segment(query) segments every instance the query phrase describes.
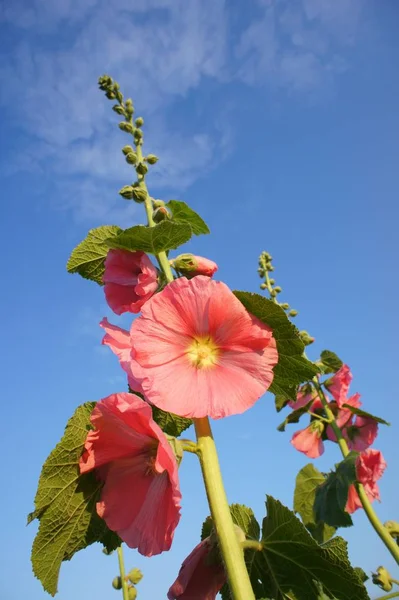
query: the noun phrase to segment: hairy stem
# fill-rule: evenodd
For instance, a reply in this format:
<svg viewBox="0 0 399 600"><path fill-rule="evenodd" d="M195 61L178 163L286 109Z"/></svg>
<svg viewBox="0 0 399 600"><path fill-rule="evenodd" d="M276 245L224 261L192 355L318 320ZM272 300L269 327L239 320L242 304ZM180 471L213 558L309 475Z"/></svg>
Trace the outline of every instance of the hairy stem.
<svg viewBox="0 0 399 600"><path fill-rule="evenodd" d="M236 535L224 487L215 444L210 427L209 419L205 417L200 419L194 419L197 441L198 452L211 514L225 568L233 600L255 600L255 598L245 563L242 547Z"/></svg>
<svg viewBox="0 0 399 600"><path fill-rule="evenodd" d="M128 600L128 586L127 582L125 578L125 571L123 553L122 545L120 545L117 549L118 558L120 575L121 579L122 585L123 600Z"/></svg>
<svg viewBox="0 0 399 600"><path fill-rule="evenodd" d="M367 496L362 483L356 483L355 486L360 500L367 517L370 523L397 563L399 564L399 547L396 542L391 536L389 532L378 517L370 501ZM349 448L340 428L337 424L333 413L329 406L329 403L317 378L314 378L313 382L314 386L317 391L323 406L335 435L342 454L344 458L350 453Z"/></svg>

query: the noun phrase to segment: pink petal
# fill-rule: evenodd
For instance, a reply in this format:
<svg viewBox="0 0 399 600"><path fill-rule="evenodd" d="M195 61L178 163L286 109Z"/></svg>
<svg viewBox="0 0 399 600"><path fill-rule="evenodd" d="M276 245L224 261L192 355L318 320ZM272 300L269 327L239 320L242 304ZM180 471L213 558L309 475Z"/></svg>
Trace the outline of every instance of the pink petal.
<svg viewBox="0 0 399 600"><path fill-rule="evenodd" d="M127 373L129 385L132 391L142 393L142 389L140 384L133 375L131 369L131 354L132 350L129 332L115 325L110 324L105 317L100 323L100 325L106 332L101 344L109 346L112 351L118 356L121 367Z"/></svg>

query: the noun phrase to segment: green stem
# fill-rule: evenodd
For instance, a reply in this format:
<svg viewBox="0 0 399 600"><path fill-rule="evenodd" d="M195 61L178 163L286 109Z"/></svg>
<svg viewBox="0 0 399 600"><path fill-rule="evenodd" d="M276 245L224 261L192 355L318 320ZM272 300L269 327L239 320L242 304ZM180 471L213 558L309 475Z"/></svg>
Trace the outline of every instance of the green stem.
<svg viewBox="0 0 399 600"><path fill-rule="evenodd" d="M388 531L378 517L367 496L362 483L356 483L355 485L360 500L366 515L370 523L397 563L399 564L399 547ZM315 377L313 381L314 386L317 391L323 406L335 435L342 454L344 458L348 455L350 451L341 430L336 422L334 414L330 408L329 403L320 384Z"/></svg>
<svg viewBox="0 0 399 600"><path fill-rule="evenodd" d="M397 580L392 578L390 579L391 583L393 583L397 585L399 585L399 580Z"/></svg>
<svg viewBox="0 0 399 600"><path fill-rule="evenodd" d="M128 586L127 582L125 578L125 571L123 554L123 550L121 544L117 549L118 558L120 575L121 579L122 585L123 600L128 600Z"/></svg>
<svg viewBox="0 0 399 600"><path fill-rule="evenodd" d="M198 447L196 443L191 440L179 438L179 440L182 445L184 451L189 452L196 454L198 454Z"/></svg>
<svg viewBox="0 0 399 600"><path fill-rule="evenodd" d="M242 542L241 541L241 546L244 550L246 549L250 549L258 551L262 551L263 547L262 543L254 540L246 540Z"/></svg>
<svg viewBox="0 0 399 600"><path fill-rule="evenodd" d="M228 580L233 600L255 600L255 598L245 563L242 547L236 535L222 479L217 452L210 426L209 419L205 417L200 419L194 419L199 456L210 510L221 553L225 567Z"/></svg>
<svg viewBox="0 0 399 600"><path fill-rule="evenodd" d="M393 598L398 598L399 596L399 591L397 591L392 593L391 593L387 595L382 596L376 599L377 600L389 600Z"/></svg>

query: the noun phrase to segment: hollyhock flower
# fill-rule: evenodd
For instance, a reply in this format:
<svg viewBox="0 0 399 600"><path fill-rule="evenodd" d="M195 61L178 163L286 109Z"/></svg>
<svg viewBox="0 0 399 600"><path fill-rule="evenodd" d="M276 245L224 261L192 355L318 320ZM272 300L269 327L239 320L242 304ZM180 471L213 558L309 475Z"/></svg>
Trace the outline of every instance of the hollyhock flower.
<svg viewBox="0 0 399 600"><path fill-rule="evenodd" d="M341 409L340 407L336 416L336 423L341 430L343 430L343 428L352 424L353 414L349 409L344 406L343 405ZM345 399L343 403L351 406L355 408L360 408L362 404L359 393L355 393L354 395L349 398ZM328 439L335 442L337 441L335 434L331 426L328 426L326 432Z"/></svg>
<svg viewBox="0 0 399 600"><path fill-rule="evenodd" d="M356 460L356 471L357 481L363 485L366 494L371 503L375 500L380 500L379 489L376 482L381 478L387 465L380 451L373 449L368 449L361 453ZM358 495L355 486L351 485L349 488L347 503L345 509L348 513L352 513L362 506Z"/></svg>
<svg viewBox="0 0 399 600"><path fill-rule="evenodd" d="M316 458L322 455L324 451L324 446L321 438L324 428L323 422L314 420L306 429L295 432L291 440L291 444L299 451L303 453L310 458Z"/></svg>
<svg viewBox="0 0 399 600"><path fill-rule="evenodd" d="M142 252L131 252L123 250L113 249L108 252L105 262L105 271L103 276L104 288L107 303L114 312L119 315L125 312L138 313L145 302L154 294L158 287L157 270L152 263L146 254Z"/></svg>
<svg viewBox="0 0 399 600"><path fill-rule="evenodd" d="M197 276L190 280L182 277L167 285L164 290L147 302L143 308L142 315L135 319L131 327L132 360L131 364L132 374L140 383L148 401L161 409L186 417L199 418L209 416L215 419L243 412L249 408L266 392L273 380L273 368L278 360L276 345L271 329L249 313L224 283L216 282L205 276Z"/></svg>
<svg viewBox="0 0 399 600"><path fill-rule="evenodd" d="M203 257L190 254L181 254L170 262L174 269L188 278L198 275L202 275L210 277L218 270L217 264L211 260Z"/></svg>
<svg viewBox="0 0 399 600"><path fill-rule="evenodd" d="M374 419L370 417L366 417L356 416L354 423L347 426L342 432L344 437L347 441L349 449L361 452L373 444L378 432L378 422Z"/></svg>
<svg viewBox="0 0 399 600"><path fill-rule="evenodd" d="M308 384L305 384L299 388L297 395L296 400L290 400L287 405L296 410L302 408L312 401L317 402L315 405L319 408L321 402L316 391L314 387ZM308 409L312 411L314 410L314 403Z"/></svg>
<svg viewBox="0 0 399 600"><path fill-rule="evenodd" d="M349 366L344 364L329 380L325 382L325 385L337 403L340 408L346 401L348 390L353 377L351 372Z"/></svg>
<svg viewBox="0 0 399 600"><path fill-rule="evenodd" d="M209 554L213 547L209 537L199 543L185 560L182 565L177 578L169 590L168 595L168 600L215 600L216 596L226 581L226 575L222 564L211 560Z"/></svg>
<svg viewBox="0 0 399 600"><path fill-rule="evenodd" d="M127 393L120 393L111 395L97 403L91 415L91 422L95 429L89 432L85 444L85 450L80 461L80 472L85 473L94 469L99 480L104 482L100 500L97 504L97 512L111 530L116 532L129 547L138 549L141 554L150 556L170 549L175 529L180 519L180 506L181 494L179 489L177 465L176 459L166 437L157 424L153 421L151 407L136 395Z"/></svg>
<svg viewBox="0 0 399 600"><path fill-rule="evenodd" d="M109 323L106 317L100 322L100 326L107 332L102 341L102 344L107 346L118 356L121 367L127 374L128 378L128 382L130 389L136 392L142 393L141 385L139 383L134 377L131 370L131 350L130 335L128 331Z"/></svg>

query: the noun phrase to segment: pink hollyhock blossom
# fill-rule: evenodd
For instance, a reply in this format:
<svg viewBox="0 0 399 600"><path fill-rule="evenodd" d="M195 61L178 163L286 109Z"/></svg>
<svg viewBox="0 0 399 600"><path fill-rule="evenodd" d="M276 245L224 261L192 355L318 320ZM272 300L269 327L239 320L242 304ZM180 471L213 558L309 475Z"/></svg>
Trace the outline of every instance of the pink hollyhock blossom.
<svg viewBox="0 0 399 600"><path fill-rule="evenodd" d="M217 264L211 260L203 257L190 254L181 254L175 259L171 261L172 266L180 273L184 275L188 278L198 275L202 275L210 277L218 270Z"/></svg>
<svg viewBox="0 0 399 600"><path fill-rule="evenodd" d="M303 453L310 458L316 458L322 455L324 451L324 446L321 437L323 432L324 426L320 421L313 421L307 428L295 432L291 440L291 444L299 451Z"/></svg>
<svg viewBox="0 0 399 600"><path fill-rule="evenodd" d="M338 409L338 412L336 418L336 423L342 431L344 427L348 426L348 427L352 424L353 414L349 409L343 406L343 407ZM354 395L349 398L345 399L343 404L347 404L355 408L360 408L362 404L359 393L355 393ZM332 441L336 442L336 437L334 432L330 425L328 426L326 432L328 438Z"/></svg>
<svg viewBox="0 0 399 600"><path fill-rule="evenodd" d="M154 294L158 287L157 270L152 263L146 254L142 252L131 252L123 250L113 249L108 252L105 262L105 271L103 277L104 287L107 303L114 312L119 315L125 312L138 313L145 302Z"/></svg>
<svg viewBox="0 0 399 600"><path fill-rule="evenodd" d="M181 494L179 489L177 463L171 448L164 434L157 424L153 421L151 407L136 395L127 393L120 393L111 395L97 403L91 415L91 422L96 429L89 432L85 444L85 450L80 461L80 472L85 473L94 469L98 479L104 482L100 500L97 504L97 512L111 530L116 532L129 547L138 549L141 554L150 556L170 549L175 529L180 519L180 508Z"/></svg>
<svg viewBox="0 0 399 600"><path fill-rule="evenodd" d="M372 503L375 500L380 500L379 488L376 482L381 478L387 465L380 451L373 449L368 449L361 453L356 460L356 469L357 481L362 484L368 498ZM348 513L352 513L363 506L362 505L354 485L349 486L348 500L345 509Z"/></svg>
<svg viewBox="0 0 399 600"><path fill-rule="evenodd" d="M331 394L336 401L340 408L346 401L347 396L350 384L353 378L349 366L344 364L325 384Z"/></svg>
<svg viewBox="0 0 399 600"><path fill-rule="evenodd" d="M169 590L168 595L168 600L215 600L216 596L226 581L226 576L222 563L214 563L210 558L209 554L213 547L208 537L199 544L194 549L185 560L182 565L177 578Z"/></svg>
<svg viewBox="0 0 399 600"><path fill-rule="evenodd" d="M209 416L216 419L243 412L249 408L266 392L273 380L273 369L278 360L276 345L271 329L249 313L223 282L216 282L205 276L197 276L190 280L182 277L174 281L144 305L141 316L135 319L131 327L132 360L131 367L133 376L138 380L148 401L160 408L182 416L199 418Z"/></svg>
<svg viewBox="0 0 399 600"><path fill-rule="evenodd" d="M349 449L361 452L365 450L372 445L377 436L378 430L378 422L374 419L370 417L366 417L356 416L355 422L343 429L343 435L347 441Z"/></svg>
<svg viewBox="0 0 399 600"><path fill-rule="evenodd" d="M141 385L139 383L134 377L131 370L131 350L130 335L128 331L109 323L106 317L100 322L100 326L107 332L102 341L102 344L107 346L118 356L121 367L127 373L129 386L131 390L142 393Z"/></svg>

